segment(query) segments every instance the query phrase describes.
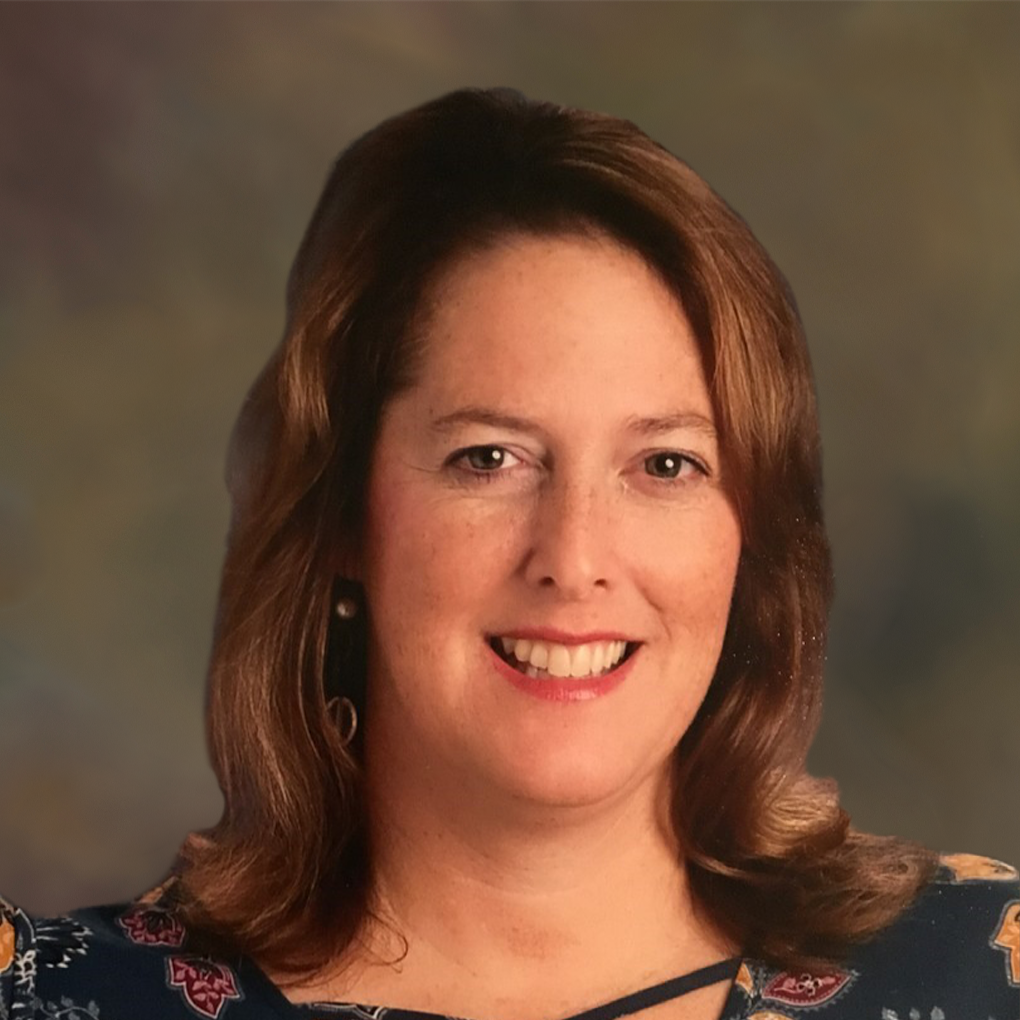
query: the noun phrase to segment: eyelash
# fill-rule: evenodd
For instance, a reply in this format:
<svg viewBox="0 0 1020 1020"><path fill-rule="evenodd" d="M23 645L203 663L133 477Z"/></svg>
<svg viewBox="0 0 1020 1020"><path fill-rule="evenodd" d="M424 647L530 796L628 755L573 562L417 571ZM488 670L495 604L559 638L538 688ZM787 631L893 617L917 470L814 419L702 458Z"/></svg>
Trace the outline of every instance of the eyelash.
<svg viewBox="0 0 1020 1020"><path fill-rule="evenodd" d="M674 450L663 450L647 455L644 459L645 464L656 458L673 457L691 466L702 476L708 476L712 473L703 462L689 454ZM468 447L458 451L451 456L447 463L456 467L461 461L466 461L471 454L481 451L497 451L515 456L512 452L497 444L483 444ZM484 470L459 467L469 480L490 483L506 472L496 470ZM666 484L683 484L683 480L680 476L660 477L652 475L653 480Z"/></svg>

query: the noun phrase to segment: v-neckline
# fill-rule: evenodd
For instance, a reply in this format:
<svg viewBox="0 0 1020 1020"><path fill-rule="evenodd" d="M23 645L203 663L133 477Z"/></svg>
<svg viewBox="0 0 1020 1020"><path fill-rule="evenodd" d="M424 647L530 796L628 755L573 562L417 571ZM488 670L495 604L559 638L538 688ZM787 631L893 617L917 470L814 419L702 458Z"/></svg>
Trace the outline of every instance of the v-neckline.
<svg viewBox="0 0 1020 1020"><path fill-rule="evenodd" d="M736 977L745 961L743 957L735 956L700 968L568 1016L561 1020L616 1020L675 999L689 992L729 979L730 987L718 1020L738 1020ZM471 1020L453 1015L414 1009L347 1002L330 1002L318 1001L298 1003L292 1002L252 959L244 959L243 966L268 995L278 1013L292 1020L310 1020L315 1011L333 1016L349 1014L362 1020L380 1020L385 1016L397 1020Z"/></svg>

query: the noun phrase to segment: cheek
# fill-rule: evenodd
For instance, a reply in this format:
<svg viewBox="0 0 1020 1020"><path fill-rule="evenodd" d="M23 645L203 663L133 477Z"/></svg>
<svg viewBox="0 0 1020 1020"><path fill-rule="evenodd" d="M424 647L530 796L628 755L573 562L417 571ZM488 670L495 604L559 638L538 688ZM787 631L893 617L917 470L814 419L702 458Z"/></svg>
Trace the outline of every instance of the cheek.
<svg viewBox="0 0 1020 1020"><path fill-rule="evenodd" d="M724 521L707 535L695 568L698 574L699 586L704 592L707 605L727 615L735 581L741 546L739 530L734 522Z"/></svg>
<svg viewBox="0 0 1020 1020"><path fill-rule="evenodd" d="M369 519L372 523L366 536L364 577L367 597L374 598L376 611L410 613L409 620L448 615L467 605L477 609L487 586L504 576L512 548L511 526L506 515L455 496L442 498L407 484L387 483L382 479L370 492Z"/></svg>
<svg viewBox="0 0 1020 1020"><path fill-rule="evenodd" d="M661 580L660 604L674 626L704 639L704 652L717 655L728 619L741 548L740 531L734 514L727 508L726 512L710 516L696 527L686 528L681 541L673 540L670 546L671 554L660 548L660 555L654 569Z"/></svg>

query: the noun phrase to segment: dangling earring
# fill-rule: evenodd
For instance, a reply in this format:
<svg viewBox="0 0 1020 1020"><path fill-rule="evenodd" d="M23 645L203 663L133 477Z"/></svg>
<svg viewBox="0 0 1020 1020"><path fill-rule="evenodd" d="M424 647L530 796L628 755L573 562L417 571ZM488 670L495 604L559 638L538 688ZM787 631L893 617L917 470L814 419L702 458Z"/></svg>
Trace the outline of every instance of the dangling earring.
<svg viewBox="0 0 1020 1020"><path fill-rule="evenodd" d="M338 730L342 745L346 747L353 739L357 731L358 723L358 716L354 704L349 697L333 697L327 704L327 711L333 720Z"/></svg>
<svg viewBox="0 0 1020 1020"><path fill-rule="evenodd" d="M348 696L336 696L327 701L326 708L338 731L342 745L346 747L354 739L358 725L358 715L354 702ZM345 625L359 614L359 602L355 592L358 587L355 583L343 577L336 578L334 590L352 592L339 595L334 605L335 616ZM344 627L342 636L338 633L340 648L327 653L327 668L330 660L330 655L336 655L340 657L332 659L334 670L339 669L341 676L344 671L344 660L350 656L352 642L356 642L359 632L363 628L353 627L349 629Z"/></svg>

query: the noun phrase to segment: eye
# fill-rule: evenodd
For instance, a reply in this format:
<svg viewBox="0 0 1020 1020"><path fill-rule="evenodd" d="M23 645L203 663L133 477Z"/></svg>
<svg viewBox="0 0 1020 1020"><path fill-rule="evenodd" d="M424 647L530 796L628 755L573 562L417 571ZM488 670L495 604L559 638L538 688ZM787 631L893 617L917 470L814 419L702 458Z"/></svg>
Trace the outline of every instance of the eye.
<svg viewBox="0 0 1020 1020"><path fill-rule="evenodd" d="M683 478L694 473L702 475L708 474L707 468L699 461L689 455L674 451L661 451L647 457L644 462L647 471L655 477L661 480L666 481Z"/></svg>
<svg viewBox="0 0 1020 1020"><path fill-rule="evenodd" d="M457 466L467 474L489 480L495 475L503 473L501 469L511 467L518 459L509 451L499 445L482 445L467 448L459 451L450 458L450 463Z"/></svg>

